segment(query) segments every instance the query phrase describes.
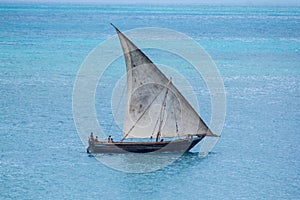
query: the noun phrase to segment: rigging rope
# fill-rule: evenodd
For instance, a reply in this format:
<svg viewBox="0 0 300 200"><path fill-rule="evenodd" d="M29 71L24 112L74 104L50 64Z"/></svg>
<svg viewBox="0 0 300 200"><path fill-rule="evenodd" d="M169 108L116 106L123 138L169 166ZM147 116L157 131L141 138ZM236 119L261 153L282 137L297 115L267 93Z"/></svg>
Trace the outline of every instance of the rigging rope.
<svg viewBox="0 0 300 200"><path fill-rule="evenodd" d="M136 125L139 121L144 115L148 110L157 98L162 92L164 88L155 96L155 97L151 102L146 108L144 111L136 121L134 124L127 133L122 139L121 142L125 139L126 139L126 138ZM167 85L165 86L167 89L165 97L166 98L167 93L169 84L171 83L172 79L171 77ZM165 99L164 100L165 102Z"/></svg>
<svg viewBox="0 0 300 200"><path fill-rule="evenodd" d="M155 97L152 101L146 108L144 111L137 120L127 133L122 139L121 142L125 139L126 139L126 138L136 125L143 116L148 110L150 107L161 93L163 90L163 88Z"/></svg>
<svg viewBox="0 0 300 200"><path fill-rule="evenodd" d="M176 132L178 135L179 138L178 130L178 126L177 121L175 108L174 103L176 101L173 101L173 108L175 123Z"/></svg>
<svg viewBox="0 0 300 200"><path fill-rule="evenodd" d="M166 91L163 101L160 113L160 118L159 116L160 122L159 127L156 139L156 142L158 142L158 138L159 138L161 134L160 134L162 126L164 115L165 111L164 113L166 106L166 100L168 92L168 87L166 87ZM171 81L169 81L168 86L170 82Z"/></svg>
<svg viewBox="0 0 300 200"><path fill-rule="evenodd" d="M151 138L154 134L156 128L159 120L159 117L156 121L154 128L150 137Z"/></svg>
<svg viewBox="0 0 300 200"><path fill-rule="evenodd" d="M121 102L121 101L123 98L125 92L126 84L125 84L123 88L121 96L118 103L116 111L116 116L117 114L118 113ZM113 112L112 114L112 118L109 129L109 135L111 135L111 129L114 121L115 121L113 116Z"/></svg>
<svg viewBox="0 0 300 200"><path fill-rule="evenodd" d="M160 115L160 122L157 135L156 138L156 142L158 142L158 138L159 138L161 134L161 130L164 116L165 112L164 113L166 106L166 100L169 88L168 87L169 85L172 81L172 77L170 77L168 84L166 86L166 90L162 105Z"/></svg>

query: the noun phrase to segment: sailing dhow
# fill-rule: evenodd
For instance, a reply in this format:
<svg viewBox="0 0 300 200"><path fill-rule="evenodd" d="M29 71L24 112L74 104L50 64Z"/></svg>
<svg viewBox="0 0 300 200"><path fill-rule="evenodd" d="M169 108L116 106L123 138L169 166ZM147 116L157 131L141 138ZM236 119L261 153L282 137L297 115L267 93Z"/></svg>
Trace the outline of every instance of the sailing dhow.
<svg viewBox="0 0 300 200"><path fill-rule="evenodd" d="M127 83L127 101L126 105L124 127L122 140L118 142L104 141L106 142L96 141L92 138L89 138L89 145L87 149L87 153L120 153L133 152L137 153L160 152L185 152L190 150L206 136L217 137L209 128L190 104L175 86L172 82L172 78L167 78L153 62L130 40L115 26L111 24L115 29L118 35L122 48L126 63ZM123 140L130 139L151 139L151 142L127 142Z"/></svg>

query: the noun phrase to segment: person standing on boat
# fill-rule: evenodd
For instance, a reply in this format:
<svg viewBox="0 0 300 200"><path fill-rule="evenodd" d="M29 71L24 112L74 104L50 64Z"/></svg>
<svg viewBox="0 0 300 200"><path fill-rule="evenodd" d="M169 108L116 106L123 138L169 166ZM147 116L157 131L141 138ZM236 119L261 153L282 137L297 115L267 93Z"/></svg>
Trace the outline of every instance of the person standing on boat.
<svg viewBox="0 0 300 200"><path fill-rule="evenodd" d="M92 131L89 137L90 140L93 141L94 141L94 138L93 133Z"/></svg>
<svg viewBox="0 0 300 200"><path fill-rule="evenodd" d="M87 152L90 153L90 150L93 149L94 143L94 138L93 133L92 131L89 137L89 140L88 141L89 145L87 149Z"/></svg>
<svg viewBox="0 0 300 200"><path fill-rule="evenodd" d="M112 139L111 141L111 135L109 135L108 139L108 143L111 143Z"/></svg>

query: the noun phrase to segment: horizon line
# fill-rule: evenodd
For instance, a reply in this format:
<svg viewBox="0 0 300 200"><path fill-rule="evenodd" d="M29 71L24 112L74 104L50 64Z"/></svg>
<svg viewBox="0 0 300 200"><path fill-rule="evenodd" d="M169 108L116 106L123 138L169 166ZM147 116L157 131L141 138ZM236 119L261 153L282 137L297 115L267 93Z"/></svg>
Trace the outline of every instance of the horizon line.
<svg viewBox="0 0 300 200"><path fill-rule="evenodd" d="M27 1L17 0L0 0L0 4L54 4L61 5L65 4L84 5L164 5L168 6L175 5L173 6L180 5L186 5L186 6L190 5L217 6L288 6L286 7L293 6L300 6L300 3L296 2L288 2L290 3L282 2L248 2L215 2L156 2L158 1L152 2L151 1L145 2L139 2L135 1L129 2L118 2L120 1L112 2L106 1L102 2L96 1L88 1L81 0L75 1L69 0L65 1L57 0L31 0Z"/></svg>

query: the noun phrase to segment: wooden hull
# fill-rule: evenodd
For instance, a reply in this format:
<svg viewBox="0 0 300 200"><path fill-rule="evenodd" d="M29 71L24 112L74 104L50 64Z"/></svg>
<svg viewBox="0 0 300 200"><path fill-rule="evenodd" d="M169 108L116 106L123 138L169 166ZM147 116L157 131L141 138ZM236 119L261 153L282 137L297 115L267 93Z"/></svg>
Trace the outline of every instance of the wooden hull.
<svg viewBox="0 0 300 200"><path fill-rule="evenodd" d="M144 153L148 153L153 152L157 153L172 152L186 152L190 150L191 149L202 140L205 136L204 135L193 139L184 139L171 141L159 142L116 142L112 143L102 142L90 143L88 149L87 147L87 152L90 153Z"/></svg>

